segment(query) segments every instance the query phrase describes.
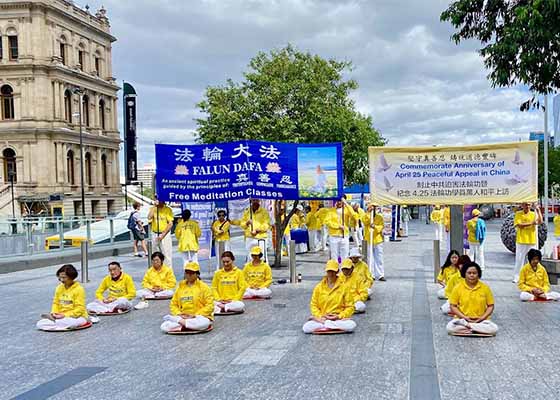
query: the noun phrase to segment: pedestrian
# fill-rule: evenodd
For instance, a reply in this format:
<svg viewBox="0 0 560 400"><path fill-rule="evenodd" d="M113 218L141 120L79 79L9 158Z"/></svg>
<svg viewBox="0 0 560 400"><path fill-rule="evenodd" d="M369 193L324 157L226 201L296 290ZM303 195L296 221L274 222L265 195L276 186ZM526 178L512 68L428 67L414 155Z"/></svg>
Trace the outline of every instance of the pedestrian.
<svg viewBox="0 0 560 400"><path fill-rule="evenodd" d="M513 282L518 284L519 278L519 274L521 269L525 263L528 252L532 248L538 248L537 226L539 226L543 221L542 215L539 208L534 205L535 211L531 211L529 204L525 202L521 204L522 209L514 214L514 227L516 230L516 240L515 263Z"/></svg>
<svg viewBox="0 0 560 400"><path fill-rule="evenodd" d="M183 266L188 263L193 262L198 263L199 239L201 235L201 230L198 222L191 219L191 211L187 209L182 211L182 218L178 223L175 230L175 234L178 241L178 250L180 253L183 260Z"/></svg>
<svg viewBox="0 0 560 400"><path fill-rule="evenodd" d="M172 209L166 205L164 201L158 200L156 196L154 205L150 210L148 214L148 220L151 224L153 248L159 251L165 256L166 264L172 269L172 245L171 230L173 226L174 217Z"/></svg>
<svg viewBox="0 0 560 400"><path fill-rule="evenodd" d="M141 206L139 202L134 202L133 207L134 211L130 214L128 222L128 228L131 232L133 236L133 246L134 256L141 257L148 257L148 252L146 247L145 238L145 231L143 223L140 217L139 211ZM144 254L142 255L138 253L138 245L141 244Z"/></svg>

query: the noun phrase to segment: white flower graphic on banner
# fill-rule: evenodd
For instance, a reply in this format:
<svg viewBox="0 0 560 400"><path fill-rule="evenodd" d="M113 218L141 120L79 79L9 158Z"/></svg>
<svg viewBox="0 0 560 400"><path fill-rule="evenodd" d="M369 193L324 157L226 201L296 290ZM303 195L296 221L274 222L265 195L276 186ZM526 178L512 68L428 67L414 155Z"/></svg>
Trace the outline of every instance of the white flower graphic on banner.
<svg viewBox="0 0 560 400"><path fill-rule="evenodd" d="M189 170L187 166L183 165L177 165L175 169L175 175L189 175Z"/></svg>
<svg viewBox="0 0 560 400"><path fill-rule="evenodd" d="M271 173L281 173L281 169L280 165L276 162L269 162L266 166L266 172Z"/></svg>

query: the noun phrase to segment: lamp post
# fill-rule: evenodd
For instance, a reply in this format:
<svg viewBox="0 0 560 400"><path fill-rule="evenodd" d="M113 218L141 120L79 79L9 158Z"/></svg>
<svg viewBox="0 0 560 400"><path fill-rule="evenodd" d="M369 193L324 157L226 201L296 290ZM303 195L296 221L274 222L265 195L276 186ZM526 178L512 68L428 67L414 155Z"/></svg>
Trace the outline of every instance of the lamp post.
<svg viewBox="0 0 560 400"><path fill-rule="evenodd" d="M79 112L72 115L79 117L79 126L80 160L80 178L81 194L82 212L82 216L85 220L85 196L84 173L84 162L83 139L82 118L83 96L83 91L80 87L76 87L72 90L74 94L78 94L79 98Z"/></svg>
<svg viewBox="0 0 560 400"><path fill-rule="evenodd" d="M12 234L16 234L17 232L17 224L15 214L15 206L14 185L14 181L16 173L12 170L8 171L8 177L10 182L11 192L12 214Z"/></svg>

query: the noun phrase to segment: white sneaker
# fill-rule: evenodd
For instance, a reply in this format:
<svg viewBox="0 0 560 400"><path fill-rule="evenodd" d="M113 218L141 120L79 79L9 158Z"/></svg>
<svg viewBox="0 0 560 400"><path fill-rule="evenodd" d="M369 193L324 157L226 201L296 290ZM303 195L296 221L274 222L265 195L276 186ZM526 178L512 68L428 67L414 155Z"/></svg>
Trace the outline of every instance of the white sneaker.
<svg viewBox="0 0 560 400"><path fill-rule="evenodd" d="M93 316L93 315L89 317L90 321L94 324L99 322L100 320L100 318L96 316Z"/></svg>
<svg viewBox="0 0 560 400"><path fill-rule="evenodd" d="M137 310L140 310L145 309L149 307L149 303L146 301L140 301L133 307Z"/></svg>

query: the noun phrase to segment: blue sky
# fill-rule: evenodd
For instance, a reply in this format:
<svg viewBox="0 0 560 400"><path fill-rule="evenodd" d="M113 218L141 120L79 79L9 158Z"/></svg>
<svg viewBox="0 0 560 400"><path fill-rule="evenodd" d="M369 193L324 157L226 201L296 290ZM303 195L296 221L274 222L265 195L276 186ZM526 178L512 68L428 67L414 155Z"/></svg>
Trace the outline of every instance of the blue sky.
<svg viewBox="0 0 560 400"><path fill-rule="evenodd" d="M202 98L206 87L223 84L228 78L239 80L249 61L257 52L283 47L290 43L301 50L353 62L354 68L349 75L361 85L352 95L359 111L372 116L374 125L392 145L466 144L526 140L530 131L543 130L543 117L541 112L520 113L519 105L530 97L525 88L491 89L482 61L476 52L476 42L456 45L450 41L451 26L438 20L449 0L357 0L351 1L309 0L94 0L88 2L93 13L103 4L107 10L113 33L118 39L113 48L114 75L119 81L126 80L134 85L138 93L139 164L154 161L153 146L155 141L186 143L194 141L195 118L199 116L196 105Z"/></svg>

